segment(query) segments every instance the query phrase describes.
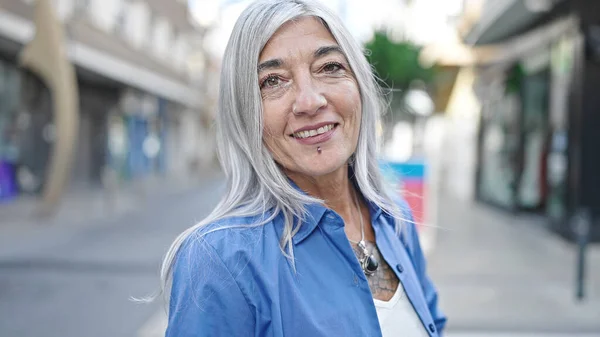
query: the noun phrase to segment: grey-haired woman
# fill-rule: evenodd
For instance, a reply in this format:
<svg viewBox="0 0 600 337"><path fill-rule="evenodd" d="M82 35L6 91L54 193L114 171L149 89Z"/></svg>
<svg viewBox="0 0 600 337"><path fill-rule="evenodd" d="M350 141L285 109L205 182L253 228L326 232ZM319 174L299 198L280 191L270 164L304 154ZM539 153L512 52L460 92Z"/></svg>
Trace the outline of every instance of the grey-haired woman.
<svg viewBox="0 0 600 337"><path fill-rule="evenodd" d="M170 287L169 322L166 335L179 337L196 336L440 336L446 320L437 305L437 292L426 274L425 261L408 206L387 193L378 168L376 128L382 108L381 95L361 48L334 14L318 3L306 0L255 1L241 15L234 28L223 58L216 128L219 157L227 179L226 192L218 205L208 217L179 236L169 250L162 269L163 287Z"/></svg>

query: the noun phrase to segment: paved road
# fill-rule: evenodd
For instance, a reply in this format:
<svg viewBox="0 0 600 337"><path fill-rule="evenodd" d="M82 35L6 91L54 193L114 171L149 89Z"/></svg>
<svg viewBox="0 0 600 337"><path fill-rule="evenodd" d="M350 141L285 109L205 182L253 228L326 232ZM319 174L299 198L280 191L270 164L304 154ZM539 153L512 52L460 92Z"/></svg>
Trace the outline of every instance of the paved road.
<svg viewBox="0 0 600 337"><path fill-rule="evenodd" d="M220 180L208 182L202 188L160 200L150 201L139 210L108 219L47 229L41 224L38 230L27 229L26 236L11 229L12 242L5 232L0 249L0 336L43 337L127 337L136 336L141 326L161 308L161 303L141 304L130 301L131 296L144 296L158 289L158 269L161 258L170 242L183 230L205 216L216 203L223 186Z"/></svg>

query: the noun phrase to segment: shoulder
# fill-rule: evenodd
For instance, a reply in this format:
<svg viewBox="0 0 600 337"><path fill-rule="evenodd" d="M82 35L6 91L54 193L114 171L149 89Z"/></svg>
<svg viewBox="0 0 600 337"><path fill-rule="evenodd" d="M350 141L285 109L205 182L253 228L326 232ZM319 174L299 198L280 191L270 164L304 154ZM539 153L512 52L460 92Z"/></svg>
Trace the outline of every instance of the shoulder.
<svg viewBox="0 0 600 337"><path fill-rule="evenodd" d="M243 252L243 247L240 243L242 230L238 231L227 225L237 224L242 225L252 223L245 219L237 219L233 221L219 221L198 226L191 229L180 238L181 243L176 253L171 269L169 308L169 324L165 336L239 336L246 335L245 329L252 329L254 320L252 311L248 304L248 299L242 289L243 279L239 277L239 271L243 266L236 266L234 257L235 251ZM227 324L231 317L236 317L236 325ZM253 228L244 230L245 235L252 232Z"/></svg>
<svg viewBox="0 0 600 337"><path fill-rule="evenodd" d="M199 225L189 231L182 240L175 258L175 269L173 273L177 273L177 266L185 265L190 266L194 269L214 267L216 263L228 269L236 265L240 258L251 256L253 251L265 238L269 238L273 224L273 220L265 222L265 216L233 217L226 217L210 223Z"/></svg>

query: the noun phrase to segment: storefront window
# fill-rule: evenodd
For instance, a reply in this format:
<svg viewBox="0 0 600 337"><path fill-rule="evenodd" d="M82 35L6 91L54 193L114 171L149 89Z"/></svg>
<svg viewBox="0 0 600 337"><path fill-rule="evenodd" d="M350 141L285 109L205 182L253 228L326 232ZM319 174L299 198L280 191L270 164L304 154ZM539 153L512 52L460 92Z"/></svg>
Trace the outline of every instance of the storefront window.
<svg viewBox="0 0 600 337"><path fill-rule="evenodd" d="M0 200L6 199L16 196L18 189L16 174L17 166L20 155L18 144L18 115L20 84L21 80L19 70L13 65L0 60Z"/></svg>
<svg viewBox="0 0 600 337"><path fill-rule="evenodd" d="M514 195L514 190L517 179L516 162L518 155L519 148L520 118L519 99L516 94L508 94L486 105L484 111L481 159L481 172L479 188L479 195L484 200L508 208L513 208L515 204Z"/></svg>
<svg viewBox="0 0 600 337"><path fill-rule="evenodd" d="M120 107L123 114L123 124L118 126L114 131L115 144L111 145L109 139L109 147L120 144L126 147L126 158L121 158L118 150L116 157L110 160L114 164L120 165L121 162L115 162L115 158L126 160L122 169L122 177L130 179L163 173L165 168L164 162L166 129L165 127L166 105L162 100L156 97L127 90L122 97ZM120 139L124 132L125 140Z"/></svg>
<svg viewBox="0 0 600 337"><path fill-rule="evenodd" d="M518 192L518 198L519 206L526 209L538 209L545 203L546 195L546 163L548 147L548 101L549 79L547 71L543 71L526 76L523 80L522 96L523 100L523 165Z"/></svg>

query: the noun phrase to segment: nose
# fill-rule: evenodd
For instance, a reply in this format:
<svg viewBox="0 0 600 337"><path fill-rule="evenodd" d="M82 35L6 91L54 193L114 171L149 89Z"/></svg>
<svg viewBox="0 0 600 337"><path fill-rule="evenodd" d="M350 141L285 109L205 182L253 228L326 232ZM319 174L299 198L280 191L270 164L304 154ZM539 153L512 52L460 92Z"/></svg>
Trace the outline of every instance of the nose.
<svg viewBox="0 0 600 337"><path fill-rule="evenodd" d="M293 113L297 115L304 114L315 114L323 107L327 105L327 101L317 87L316 87L311 79L303 79L296 82L296 96L292 108Z"/></svg>

